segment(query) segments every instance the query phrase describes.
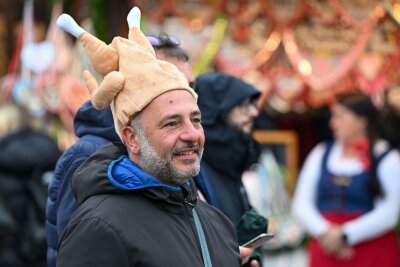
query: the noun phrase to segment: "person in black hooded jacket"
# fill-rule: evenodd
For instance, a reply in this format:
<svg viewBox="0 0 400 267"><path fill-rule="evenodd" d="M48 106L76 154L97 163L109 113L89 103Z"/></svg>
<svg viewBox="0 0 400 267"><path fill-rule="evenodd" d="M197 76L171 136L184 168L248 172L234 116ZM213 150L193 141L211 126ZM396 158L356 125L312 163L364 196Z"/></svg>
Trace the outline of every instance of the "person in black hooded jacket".
<svg viewBox="0 0 400 267"><path fill-rule="evenodd" d="M0 193L4 206L9 210L15 224L15 230L11 236L2 244L0 244L0 266L17 267L31 266L34 267L42 267L46 266L45 258L46 250L46 240L44 235L45 205L47 193L47 186L46 175L52 171L61 153L56 142L49 136L45 133L30 126L24 126L23 128L7 134L1 137L0 142Z"/></svg>
<svg viewBox="0 0 400 267"><path fill-rule="evenodd" d="M257 161L261 151L261 147L259 143L254 140L251 135L254 120L259 113L256 105L256 101L260 94L254 87L239 79L223 73L214 72L201 75L196 79L196 85L195 89L198 96L198 104L202 114L202 124L205 132L206 140L204 153L201 166L202 170L207 176L213 190L216 194L218 206L233 223L237 227L243 214L251 208L248 197L241 179L244 171Z"/></svg>
<svg viewBox="0 0 400 267"><path fill-rule="evenodd" d="M242 182L242 175L252 164L256 163L261 151L261 145L251 137L254 120L259 114L256 103L260 93L251 85L233 76L217 72L200 75L196 80L195 90L198 95L198 104L202 114L202 123L206 138L205 148L201 164L202 174L208 180L216 198L216 205L233 223L236 227L239 244L243 244L257 235L267 231L268 220L256 212L251 206L246 191ZM258 266L255 260L262 266L262 256L255 250L249 261L252 266Z"/></svg>

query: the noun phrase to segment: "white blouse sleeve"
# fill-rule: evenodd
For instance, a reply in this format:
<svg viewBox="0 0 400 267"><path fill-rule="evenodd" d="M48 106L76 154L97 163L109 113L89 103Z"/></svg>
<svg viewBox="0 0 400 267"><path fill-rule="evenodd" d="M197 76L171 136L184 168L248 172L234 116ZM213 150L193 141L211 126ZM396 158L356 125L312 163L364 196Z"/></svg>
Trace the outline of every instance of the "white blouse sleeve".
<svg viewBox="0 0 400 267"><path fill-rule="evenodd" d="M372 239L390 230L395 228L399 217L400 207L400 154L398 150L394 150L384 157L378 166L377 172L380 183L384 193L383 197L377 199L374 204L374 207L371 211L356 219L346 223L343 226L343 230L346 234L350 245L354 245L364 241Z"/></svg>
<svg viewBox="0 0 400 267"><path fill-rule="evenodd" d="M324 144L319 144L311 151L302 167L298 180L292 204L293 214L296 219L304 226L306 230L312 237L317 237L328 231L329 223L319 212L316 205L317 187L320 176L323 156L326 148Z"/></svg>

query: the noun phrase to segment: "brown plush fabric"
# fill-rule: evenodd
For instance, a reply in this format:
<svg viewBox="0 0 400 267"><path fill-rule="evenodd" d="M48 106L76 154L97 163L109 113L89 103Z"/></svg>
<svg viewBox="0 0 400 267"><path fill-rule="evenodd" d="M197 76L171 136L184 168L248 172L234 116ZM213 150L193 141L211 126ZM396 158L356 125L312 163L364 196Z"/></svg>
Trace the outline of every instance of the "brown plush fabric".
<svg viewBox="0 0 400 267"><path fill-rule="evenodd" d="M119 37L115 37L110 45L107 45L88 33L84 33L79 39L87 51L88 57L96 71L105 76L103 81L98 87L96 81L89 72L85 72L84 77L91 96L91 100L95 108L100 109L111 104L115 124L116 132L120 135L122 127L128 124L133 117L147 106L153 99L166 92L177 89L189 91L196 100L198 95L190 88L185 77L175 66L170 63L156 59L154 50L149 42L139 28L132 27L129 32L129 39Z"/></svg>
<svg viewBox="0 0 400 267"><path fill-rule="evenodd" d="M111 46L106 45L106 44L94 36L89 33L85 32L78 38L84 48L90 59L93 66L97 72L104 76L108 74L109 72L118 70L118 52Z"/></svg>

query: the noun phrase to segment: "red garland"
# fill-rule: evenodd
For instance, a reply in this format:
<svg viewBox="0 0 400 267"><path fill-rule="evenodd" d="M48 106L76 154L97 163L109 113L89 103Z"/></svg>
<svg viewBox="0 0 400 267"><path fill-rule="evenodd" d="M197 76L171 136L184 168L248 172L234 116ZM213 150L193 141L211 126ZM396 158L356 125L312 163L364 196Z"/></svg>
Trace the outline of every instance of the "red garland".
<svg viewBox="0 0 400 267"><path fill-rule="evenodd" d="M212 7L212 11L208 13L204 16L200 16L199 18L202 22L203 27L208 24L215 19L216 16L223 12L226 8L228 1L229 0L217 0L217 2L216 3L211 5ZM172 15L178 17L184 21L186 16L187 18L187 14L177 11L179 10L175 8L171 9ZM177 5L178 0L173 0L171 1L175 4L173 5Z"/></svg>
<svg viewBox="0 0 400 267"><path fill-rule="evenodd" d="M323 16L320 11L309 2L307 0L306 4L307 8L306 6L307 13L309 17L315 17L318 22L324 25L334 25L338 24L339 20L338 16L337 16L336 12L334 13L332 18L328 19Z"/></svg>
<svg viewBox="0 0 400 267"><path fill-rule="evenodd" d="M276 17L273 11L275 10L271 7L271 6L268 1L261 1L263 8L264 13L266 17L267 17L272 21L273 25L276 25L276 30L280 31L291 26L297 22L298 22L303 19L306 15L306 9L307 5L306 4L306 0L299 0L301 8L297 9L297 12L289 19L285 21L279 21Z"/></svg>
<svg viewBox="0 0 400 267"><path fill-rule="evenodd" d="M347 23L353 27L358 29L363 28L363 25L367 24L374 25L378 20L384 16L385 12L382 4L378 3L372 11L361 21L359 21L353 18L346 10L341 3L340 0L329 0L329 3L333 8Z"/></svg>

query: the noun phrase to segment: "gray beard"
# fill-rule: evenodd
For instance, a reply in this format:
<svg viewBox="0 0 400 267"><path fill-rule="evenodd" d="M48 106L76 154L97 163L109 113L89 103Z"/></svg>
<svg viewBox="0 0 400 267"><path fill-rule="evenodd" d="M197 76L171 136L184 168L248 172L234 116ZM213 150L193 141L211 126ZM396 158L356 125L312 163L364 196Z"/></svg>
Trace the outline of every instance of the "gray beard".
<svg viewBox="0 0 400 267"><path fill-rule="evenodd" d="M198 175L200 168L200 162L202 155L203 151L204 150L200 149L199 156L199 162L198 166L191 169L187 171L182 171L176 168L173 164L171 160L162 158L158 155L154 148L150 145L143 131L141 129L137 132L140 140L140 156L141 168L157 179L161 182L168 185L173 185L177 186L183 184L187 181L192 177Z"/></svg>

